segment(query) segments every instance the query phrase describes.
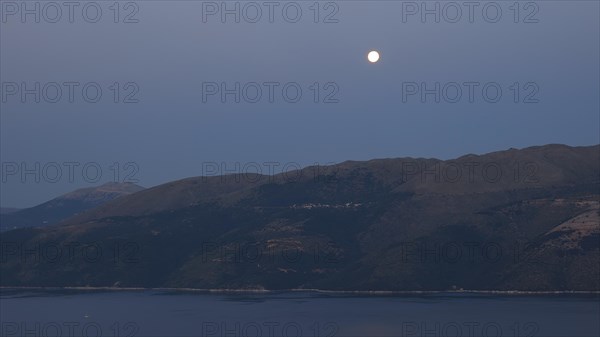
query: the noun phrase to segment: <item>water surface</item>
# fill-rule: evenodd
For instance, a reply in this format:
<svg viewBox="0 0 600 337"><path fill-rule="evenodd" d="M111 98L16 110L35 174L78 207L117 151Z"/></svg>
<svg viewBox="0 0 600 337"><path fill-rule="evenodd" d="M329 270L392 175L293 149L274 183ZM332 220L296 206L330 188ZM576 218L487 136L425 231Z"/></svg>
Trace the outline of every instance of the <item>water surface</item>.
<svg viewBox="0 0 600 337"><path fill-rule="evenodd" d="M571 337L600 335L600 303L597 295L492 296L469 294L449 294L377 296L365 296L301 292L226 294L155 291L122 292L86 291L28 291L3 289L0 294L1 336L241 336L427 336L431 337L452 336L508 336L517 337L538 336Z"/></svg>

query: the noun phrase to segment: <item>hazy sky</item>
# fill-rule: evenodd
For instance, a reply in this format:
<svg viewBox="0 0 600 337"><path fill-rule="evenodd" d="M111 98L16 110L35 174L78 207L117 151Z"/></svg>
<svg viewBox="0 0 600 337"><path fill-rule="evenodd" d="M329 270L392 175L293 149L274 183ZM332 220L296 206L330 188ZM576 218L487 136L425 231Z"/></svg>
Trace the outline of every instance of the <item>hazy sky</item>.
<svg viewBox="0 0 600 337"><path fill-rule="evenodd" d="M465 154L554 143L588 145L600 143L599 1L546 1L522 2L516 8L513 1L473 2L470 8L464 2L336 1L255 2L149 1L121 2L118 11L112 1L78 2L71 8L42 1L0 1L0 11L0 73L2 96L0 117L2 177L0 206L28 207L73 189L131 177L146 187L181 178L206 174L207 163L225 163L230 170L255 162L268 174L268 162L279 162L281 167L402 156L450 158ZM371 65L365 57L373 48L381 53L380 62ZM39 5L39 23L34 14L21 15L23 10L34 10ZM103 93L94 104L97 87ZM440 5L436 23L435 4Z"/></svg>

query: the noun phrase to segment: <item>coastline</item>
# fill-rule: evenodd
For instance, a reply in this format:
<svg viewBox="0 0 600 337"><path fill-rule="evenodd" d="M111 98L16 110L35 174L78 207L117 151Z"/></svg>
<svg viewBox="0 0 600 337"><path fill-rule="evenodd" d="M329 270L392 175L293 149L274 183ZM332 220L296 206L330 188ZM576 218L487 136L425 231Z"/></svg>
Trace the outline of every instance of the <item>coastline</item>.
<svg viewBox="0 0 600 337"><path fill-rule="evenodd" d="M577 290L555 291L534 291L512 290L408 290L404 291L382 290L338 290L316 289L301 288L272 290L268 289L223 289L219 288L215 289L193 288L165 288L161 287L157 288L131 287L73 287L69 286L61 287L22 287L0 286L0 291L5 290L31 290L54 291L64 290L85 291L135 292L155 291L158 292L177 292L186 293L241 294L245 293L260 294L292 293L313 293L347 295L370 295L374 296L389 295L422 295L445 294L458 294L491 295L505 296L514 295L530 295L534 296L555 295L600 295L600 290L583 291Z"/></svg>

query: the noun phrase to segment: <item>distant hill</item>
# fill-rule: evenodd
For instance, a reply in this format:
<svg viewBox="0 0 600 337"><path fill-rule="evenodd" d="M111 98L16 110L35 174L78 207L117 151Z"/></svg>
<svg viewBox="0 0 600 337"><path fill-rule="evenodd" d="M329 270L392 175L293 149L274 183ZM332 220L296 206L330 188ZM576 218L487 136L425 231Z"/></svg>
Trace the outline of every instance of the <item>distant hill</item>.
<svg viewBox="0 0 600 337"><path fill-rule="evenodd" d="M1 286L84 286L269 289L398 290L445 290L454 289L550 291L569 290L600 291L600 146L572 147L554 144L468 156L450 160L415 158L380 159L361 162L349 161L326 167L311 167L274 176L240 175L189 178L162 185L116 199L50 227L14 230L2 234L2 243L14 248L5 253L0 264ZM79 243L72 259L29 259L22 253L31 247L68 247L74 242ZM90 250L105 253L92 261L88 255Z"/></svg>
<svg viewBox="0 0 600 337"><path fill-rule="evenodd" d="M47 226L55 224L65 219L93 208L120 197L144 190L144 188L131 183L107 183L97 187L82 188L63 195L44 203L30 208L0 213L0 230L8 230L18 228Z"/></svg>
<svg viewBox="0 0 600 337"><path fill-rule="evenodd" d="M4 207L0 207L0 214L4 214L13 213L19 210L18 208L12 208Z"/></svg>

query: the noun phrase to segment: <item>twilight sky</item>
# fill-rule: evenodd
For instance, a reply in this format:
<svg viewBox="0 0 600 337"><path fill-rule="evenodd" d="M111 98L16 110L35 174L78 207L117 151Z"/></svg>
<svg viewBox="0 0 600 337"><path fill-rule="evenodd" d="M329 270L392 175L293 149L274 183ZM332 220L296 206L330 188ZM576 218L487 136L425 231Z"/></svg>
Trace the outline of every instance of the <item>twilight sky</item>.
<svg viewBox="0 0 600 337"><path fill-rule="evenodd" d="M207 163L225 163L227 169L256 171L256 164L269 174L269 162L281 163L275 172L301 165L402 156L452 158L466 154L555 143L590 145L599 143L600 9L599 1L549 1L521 2L515 8L514 1L476 2L469 8L464 2L338 1L251 2L245 1L122 1L117 11L113 1L78 2L71 8L42 1L0 1L0 144L2 168L1 207L29 207L74 189L130 177L147 187L181 178L206 174ZM365 57L370 50L380 51L380 62L371 65ZM24 9L34 10L39 5L39 23L35 13L22 16ZM434 12L436 2L439 6L439 23ZM95 98L98 86L103 94Z"/></svg>

